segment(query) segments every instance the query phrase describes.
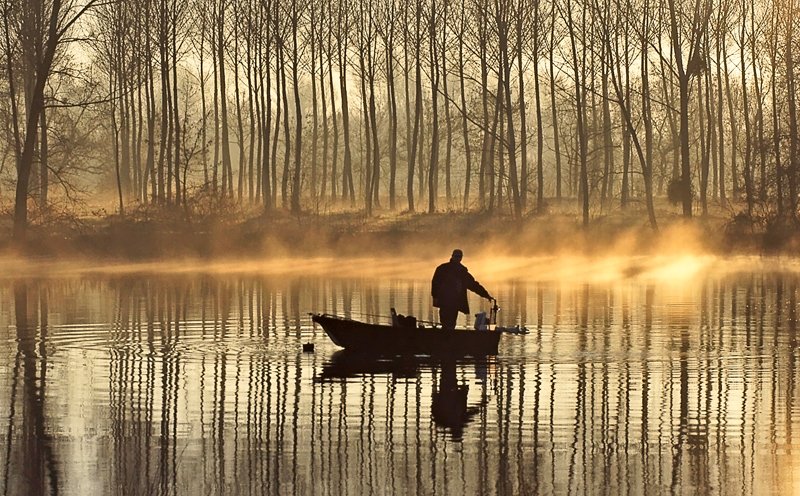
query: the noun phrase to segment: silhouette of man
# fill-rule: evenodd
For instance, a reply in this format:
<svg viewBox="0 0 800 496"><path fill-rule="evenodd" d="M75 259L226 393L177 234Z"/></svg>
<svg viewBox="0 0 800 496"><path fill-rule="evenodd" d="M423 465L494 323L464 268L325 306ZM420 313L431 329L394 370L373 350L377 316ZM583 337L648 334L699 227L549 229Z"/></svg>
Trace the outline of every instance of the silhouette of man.
<svg viewBox="0 0 800 496"><path fill-rule="evenodd" d="M492 300L492 298L484 287L474 279L466 267L461 264L463 254L460 249L455 249L452 254L450 261L440 265L436 269L433 276L431 293L433 298L433 306L439 308L440 321L444 329L455 329L459 311L466 314L470 313L467 295L467 289L482 297Z"/></svg>

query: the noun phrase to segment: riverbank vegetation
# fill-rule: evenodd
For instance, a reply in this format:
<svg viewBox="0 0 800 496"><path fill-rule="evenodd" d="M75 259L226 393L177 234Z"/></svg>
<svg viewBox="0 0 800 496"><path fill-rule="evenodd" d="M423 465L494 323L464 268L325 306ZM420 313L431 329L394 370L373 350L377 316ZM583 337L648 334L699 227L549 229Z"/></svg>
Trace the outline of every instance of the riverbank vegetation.
<svg viewBox="0 0 800 496"><path fill-rule="evenodd" d="M606 249L626 245L642 251L668 245L678 226L702 247L713 251L796 252L800 221L800 139L797 132L794 5L777 2L611 0L465 0L451 3L432 0L222 0L105 2L36 0L31 4L4 2L0 115L6 132L0 147L0 245L23 254L85 253L135 257L202 256L294 250L338 252L413 249L434 240L497 244L518 249Z"/></svg>
<svg viewBox="0 0 800 496"><path fill-rule="evenodd" d="M266 214L257 205L246 208L231 199L215 197L192 197L184 209L177 210L152 204L138 204L122 216L103 208L85 209L80 216L71 211L33 214L28 237L22 249L8 236L0 237L0 254L27 255L40 258L130 260L267 258L274 257L401 257L442 258L457 246L470 253L521 256L575 255L580 256L625 256L689 254L731 255L800 255L800 234L790 226L777 224L767 217L757 221L719 209L686 222L679 207L665 201L656 203L661 226L657 232L650 228L646 207L640 204L594 212L589 226L583 225L576 201L549 202L545 214L527 214L520 224L509 211L503 214L480 211L444 211L431 214L384 210L368 215L362 210L323 213L276 211ZM0 229L9 233L14 220L9 208L0 217Z"/></svg>

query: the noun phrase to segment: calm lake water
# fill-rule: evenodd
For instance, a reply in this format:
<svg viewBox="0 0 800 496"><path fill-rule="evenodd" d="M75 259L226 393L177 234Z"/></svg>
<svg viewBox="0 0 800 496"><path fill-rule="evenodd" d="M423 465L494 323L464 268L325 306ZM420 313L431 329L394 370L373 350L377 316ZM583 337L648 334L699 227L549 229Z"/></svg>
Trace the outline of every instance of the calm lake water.
<svg viewBox="0 0 800 496"><path fill-rule="evenodd" d="M644 260L630 263L596 261L581 271L507 270L487 279L485 269L492 261L469 267L499 301L501 325L525 325L528 335L503 334L498 356L443 362L424 357L357 360L339 350L311 320L308 312L324 312L387 323L390 309L434 321L427 276L373 273L370 277L298 269L298 263L286 262L287 270L151 269L41 271L0 279L0 362L0 459L3 494L173 494L388 495L800 494L800 366L797 341L800 269L796 260L698 260L675 263ZM550 260L537 267L572 267L571 261ZM485 301L472 297L472 313L485 309ZM313 353L303 352L304 343L314 344Z"/></svg>

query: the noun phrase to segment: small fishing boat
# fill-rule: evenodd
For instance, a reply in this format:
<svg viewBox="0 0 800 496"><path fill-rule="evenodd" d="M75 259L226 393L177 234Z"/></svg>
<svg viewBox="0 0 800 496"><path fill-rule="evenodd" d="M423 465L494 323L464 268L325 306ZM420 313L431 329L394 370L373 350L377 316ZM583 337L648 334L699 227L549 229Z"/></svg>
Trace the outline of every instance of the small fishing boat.
<svg viewBox="0 0 800 496"><path fill-rule="evenodd" d="M392 324L373 324L327 314L311 314L313 322L320 324L327 334L335 344L348 350L392 355L409 354L421 355L484 356L497 354L499 341L502 333L495 329L493 325L483 325L476 329L444 329L435 325L417 324L416 319L395 314L393 309Z"/></svg>

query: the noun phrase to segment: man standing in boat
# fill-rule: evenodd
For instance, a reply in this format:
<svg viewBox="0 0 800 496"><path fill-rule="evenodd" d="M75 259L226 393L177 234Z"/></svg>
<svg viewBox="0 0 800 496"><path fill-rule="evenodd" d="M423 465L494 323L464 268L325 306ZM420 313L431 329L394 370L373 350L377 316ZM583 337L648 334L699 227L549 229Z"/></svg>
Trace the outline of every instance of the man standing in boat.
<svg viewBox="0 0 800 496"><path fill-rule="evenodd" d="M432 281L432 288L433 306L439 308L440 321L444 329L455 329L459 311L468 315L470 311L467 296L467 289L489 300L493 299L482 285L475 280L466 267L461 264L463 254L460 249L455 249L449 262L439 265L435 270Z"/></svg>

